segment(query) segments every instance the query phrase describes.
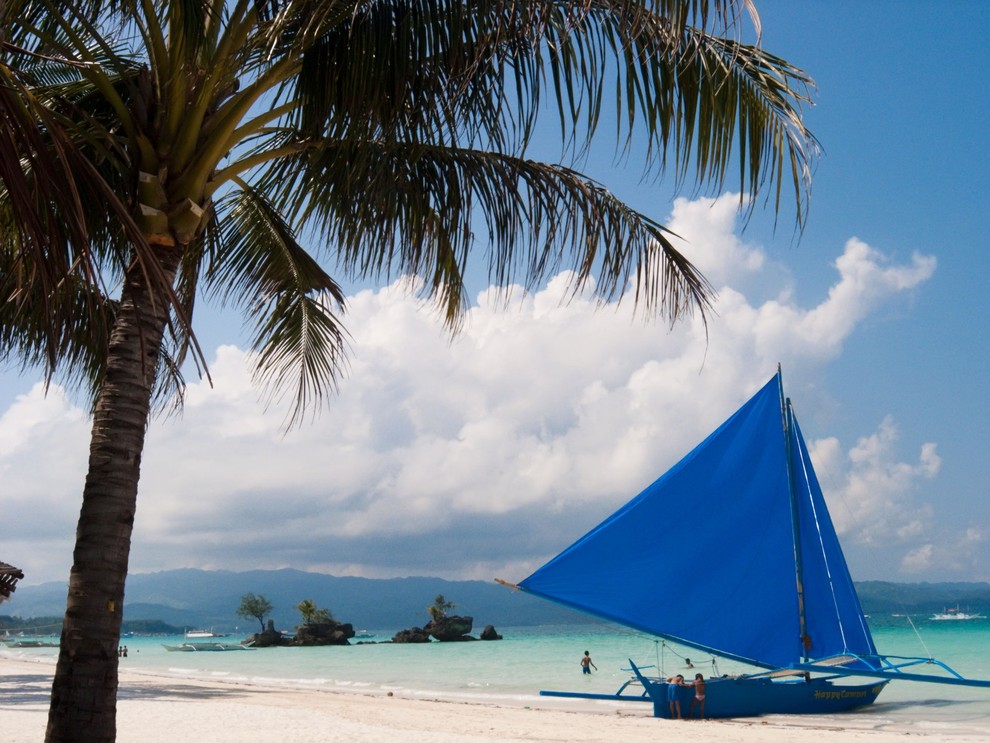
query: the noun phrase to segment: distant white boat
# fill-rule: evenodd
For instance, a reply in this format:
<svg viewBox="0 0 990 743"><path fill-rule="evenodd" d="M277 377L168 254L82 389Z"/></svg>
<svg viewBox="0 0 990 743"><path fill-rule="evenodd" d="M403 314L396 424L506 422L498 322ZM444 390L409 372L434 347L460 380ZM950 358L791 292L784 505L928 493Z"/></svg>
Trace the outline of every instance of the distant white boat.
<svg viewBox="0 0 990 743"><path fill-rule="evenodd" d="M184 637L187 639L200 639L224 637L229 636L225 633L214 633L212 629L208 630L189 630L184 633Z"/></svg>
<svg viewBox="0 0 990 743"><path fill-rule="evenodd" d="M964 612L957 606L953 608L945 608L942 613L933 614L930 619L934 621L971 620L978 619L985 619L985 615Z"/></svg>

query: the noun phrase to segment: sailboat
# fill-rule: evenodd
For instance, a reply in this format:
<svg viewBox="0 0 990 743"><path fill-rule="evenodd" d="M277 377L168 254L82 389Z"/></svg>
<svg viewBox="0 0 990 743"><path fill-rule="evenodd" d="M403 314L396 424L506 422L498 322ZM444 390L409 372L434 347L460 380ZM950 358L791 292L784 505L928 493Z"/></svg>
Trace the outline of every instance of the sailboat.
<svg viewBox="0 0 990 743"><path fill-rule="evenodd" d="M776 375L724 423L654 483L518 585L498 582L632 629L755 667L754 673L705 678L705 717L740 717L774 713L832 713L872 704L888 682L896 679L990 687L990 681L967 679L936 659L883 656L876 649L790 400L785 396L779 367ZM630 659L632 676L615 695L544 691L542 695L650 701L656 717L671 717L676 699L684 711L695 694L692 688L649 675ZM908 669L921 664L938 667L938 674L915 673Z"/></svg>

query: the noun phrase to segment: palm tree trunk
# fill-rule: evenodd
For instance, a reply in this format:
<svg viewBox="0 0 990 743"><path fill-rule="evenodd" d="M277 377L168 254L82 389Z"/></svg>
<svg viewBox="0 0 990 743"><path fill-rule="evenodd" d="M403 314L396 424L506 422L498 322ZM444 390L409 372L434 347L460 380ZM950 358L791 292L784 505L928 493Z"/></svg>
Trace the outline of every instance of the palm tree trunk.
<svg viewBox="0 0 990 743"><path fill-rule="evenodd" d="M118 653L125 584L136 503L141 458L158 360L170 305L149 291L144 271L136 263L128 270L121 298L121 306L111 335L107 371L96 398L88 470L79 520L58 661L54 678L46 738L47 743L70 741L115 741ZM177 248L157 248L168 281L174 278L180 253Z"/></svg>

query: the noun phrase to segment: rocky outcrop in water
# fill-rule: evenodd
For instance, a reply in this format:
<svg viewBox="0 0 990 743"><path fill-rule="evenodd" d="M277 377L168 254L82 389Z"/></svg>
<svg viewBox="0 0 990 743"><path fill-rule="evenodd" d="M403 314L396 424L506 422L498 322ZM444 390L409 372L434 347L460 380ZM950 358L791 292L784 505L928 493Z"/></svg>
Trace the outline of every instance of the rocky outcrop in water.
<svg viewBox="0 0 990 743"><path fill-rule="evenodd" d="M430 635L423 628L417 627L402 630L395 634L392 639L392 643L427 643L431 641Z"/></svg>
<svg viewBox="0 0 990 743"><path fill-rule="evenodd" d="M289 637L274 628L273 621L269 620L268 625L265 630L256 634L246 642L257 648L284 646L305 646L350 645L349 640L355 636L355 632L351 624L339 623L333 621L321 623L314 623L298 627L295 636Z"/></svg>
<svg viewBox="0 0 990 743"><path fill-rule="evenodd" d="M311 623L297 628L296 634L288 644L295 646L316 646L339 645L350 645L349 640L356 635L352 625L348 623L339 623L331 621L329 622Z"/></svg>
<svg viewBox="0 0 990 743"><path fill-rule="evenodd" d="M441 642L450 642L471 641L479 639L470 635L473 624L473 618L469 616L444 616L430 621L423 627L415 627L403 630L395 634L392 639L392 643L426 643L431 642L431 638ZM480 640L501 640L502 636L497 633L493 625L486 625L480 636Z"/></svg>
<svg viewBox="0 0 990 743"><path fill-rule="evenodd" d="M501 635L497 633L493 625L489 624L484 629L480 635L480 639L486 641L499 640L503 639Z"/></svg>
<svg viewBox="0 0 990 743"><path fill-rule="evenodd" d="M452 615L436 618L427 623L423 629L430 635L440 642L446 642L472 640L477 639L470 636L473 624L473 617Z"/></svg>
<svg viewBox="0 0 990 743"><path fill-rule="evenodd" d="M288 641L282 633L274 628L273 620L269 620L267 626L262 632L256 633L248 640L244 644L251 644L252 647L261 648L287 645Z"/></svg>

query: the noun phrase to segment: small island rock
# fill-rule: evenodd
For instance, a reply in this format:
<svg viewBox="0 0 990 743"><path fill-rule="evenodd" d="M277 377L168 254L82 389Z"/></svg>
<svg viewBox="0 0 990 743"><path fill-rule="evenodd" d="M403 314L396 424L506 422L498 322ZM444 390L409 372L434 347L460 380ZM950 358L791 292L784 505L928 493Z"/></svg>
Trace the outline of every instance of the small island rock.
<svg viewBox="0 0 990 743"><path fill-rule="evenodd" d="M281 646L288 644L288 642L282 633L274 628L273 620L269 620L266 628L261 633L255 633L251 639L244 643L249 644L253 647L258 648Z"/></svg>
<svg viewBox="0 0 990 743"><path fill-rule="evenodd" d="M485 626L485 627L480 635L480 639L488 641L495 640L501 640L502 636L497 633L493 625L490 624Z"/></svg>
<svg viewBox="0 0 990 743"><path fill-rule="evenodd" d="M431 641L429 633L422 628L418 627L402 630L395 634L392 639L392 643L427 643Z"/></svg>
<svg viewBox="0 0 990 743"><path fill-rule="evenodd" d="M445 642L471 640L476 639L469 635L473 625L473 616L445 616L432 620L425 625L424 630L438 641Z"/></svg>
<svg viewBox="0 0 990 743"><path fill-rule="evenodd" d="M320 623L314 623L298 627L294 637L288 637L282 632L274 628L273 620L269 620L268 625L262 632L256 634L244 643L256 648L284 646L313 646L336 645L349 645L349 639L354 637L355 632L351 624L338 623L333 621Z"/></svg>
<svg viewBox="0 0 990 743"><path fill-rule="evenodd" d="M352 625L330 621L309 624L298 627L295 636L289 644L296 646L350 645L349 640L356 635Z"/></svg>

